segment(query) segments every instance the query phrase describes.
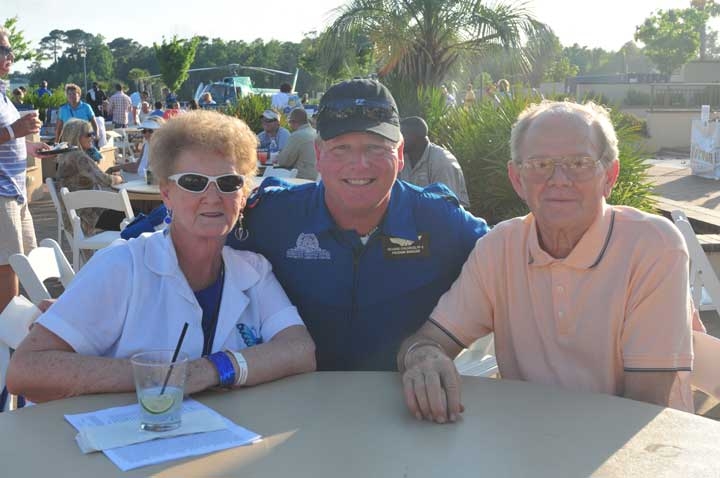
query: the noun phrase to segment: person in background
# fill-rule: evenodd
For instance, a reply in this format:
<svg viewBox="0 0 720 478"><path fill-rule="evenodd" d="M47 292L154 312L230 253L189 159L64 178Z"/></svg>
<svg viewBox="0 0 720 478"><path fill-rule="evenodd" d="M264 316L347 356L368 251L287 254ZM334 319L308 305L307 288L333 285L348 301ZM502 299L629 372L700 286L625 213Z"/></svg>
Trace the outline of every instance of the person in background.
<svg viewBox="0 0 720 478"><path fill-rule="evenodd" d="M301 104L304 105L308 104L309 102L309 97L308 93L304 93L301 98Z"/></svg>
<svg viewBox="0 0 720 478"><path fill-rule="evenodd" d="M27 204L26 173L28 156L36 156L37 151L49 148L45 143L27 141L25 137L38 133L42 124L36 113L27 114L21 117L7 94L7 83L0 79L0 310L4 310L8 303L19 294L19 284L15 273L9 263L9 257L15 253L27 254L36 247L36 241L33 220ZM0 25L0 78L6 77L14 63L15 58L10 41L10 31Z"/></svg>
<svg viewBox="0 0 720 478"><path fill-rule="evenodd" d="M59 108L55 134L55 143L59 142L64 123L74 118L87 121L91 124L96 137L98 132L95 120L95 115L90 105L82 101L81 88L76 84L68 83L65 88L67 103Z"/></svg>
<svg viewBox="0 0 720 478"><path fill-rule="evenodd" d="M446 85L442 85L441 90L445 98L445 103L447 107L455 107L456 105L456 101L455 97L451 94Z"/></svg>
<svg viewBox="0 0 720 478"><path fill-rule="evenodd" d="M280 85L280 91L272 95L271 100L271 109L278 111L282 111L288 106L288 102L291 95L292 85L286 82L285 82Z"/></svg>
<svg viewBox="0 0 720 478"><path fill-rule="evenodd" d="M129 96L123 92L123 85L118 82L115 86L116 92L110 97L109 106L112 113L112 120L115 128L127 128L129 121L129 115L132 110L132 103Z"/></svg>
<svg viewBox="0 0 720 478"><path fill-rule="evenodd" d="M512 98L512 95L510 91L510 85L508 80L504 79L500 79L497 83L497 98L501 100L504 98Z"/></svg>
<svg viewBox="0 0 720 478"><path fill-rule="evenodd" d="M216 105L216 103L213 98L211 93L210 92L206 92L204 93L203 93L200 99L200 106L203 107L212 105Z"/></svg>
<svg viewBox="0 0 720 478"><path fill-rule="evenodd" d="M473 105L476 101L476 95L474 91L473 84L469 83L467 86L464 98L464 102L463 103L465 107L469 107Z"/></svg>
<svg viewBox="0 0 720 478"><path fill-rule="evenodd" d="M191 111L200 109L200 107L195 99L191 99L188 103L188 111Z"/></svg>
<svg viewBox="0 0 720 478"><path fill-rule="evenodd" d="M290 136L286 146L279 153L277 157L277 166L288 169L296 168L298 171L297 177L314 181L317 179L316 159L314 145L316 133L309 123L307 113L303 108L295 108L290 113L288 119L288 124L293 131Z"/></svg>
<svg viewBox="0 0 720 478"><path fill-rule="evenodd" d="M102 116L102 109L103 103L107 98L107 96L103 90L102 90L97 82L93 82L92 86L86 95L86 101L91 107L96 117Z"/></svg>
<svg viewBox="0 0 720 478"><path fill-rule="evenodd" d="M95 135L90 123L84 120L76 119L70 119L63 128L60 140L71 146L77 146L79 149L58 155L55 182L56 188L59 196L62 187L67 187L69 191L86 190L101 190L114 191L111 186L123 182L122 176L114 174L107 174L102 172L97 165L101 158L100 153L92 146ZM123 212L98 208L83 208L78 211L84 233L89 235L95 233L97 229L106 230L119 230L120 223L125 217ZM67 214L62 214L67 230L73 229Z"/></svg>
<svg viewBox="0 0 720 478"><path fill-rule="evenodd" d="M176 95L170 91L167 87L163 87L161 90L162 96L164 98L165 104L165 108L172 108L172 105L178 101L177 95Z"/></svg>
<svg viewBox="0 0 720 478"><path fill-rule="evenodd" d="M52 91L48 88L48 83L46 80L42 80L40 84L40 87L35 91L39 98L45 95L52 95Z"/></svg>
<svg viewBox="0 0 720 478"><path fill-rule="evenodd" d="M682 235L669 220L631 208L606 204L619 173L618 142L608 111L592 102L586 104L547 101L527 107L512 128L508 176L517 194L527 203L531 214L499 223L475 247L458 278L417 333L405 341L398 354L406 403L415 418L439 422L456 421L462 409L458 373L452 360L465 346L493 331L497 361L502 379L523 380L585 392L610 394L692 412L693 406L688 376L693 362L691 323L694 315L688 280L688 253Z"/></svg>
<svg viewBox="0 0 720 478"><path fill-rule="evenodd" d="M289 141L290 133L286 128L280 126L279 117L278 113L272 110L265 110L261 117L261 122L263 130L257 136L259 143L259 148L268 149L270 146L272 141L274 140L279 150L283 150Z"/></svg>
<svg viewBox="0 0 720 478"><path fill-rule="evenodd" d="M269 259L278 278L303 318L316 344L318 370L396 370L395 357L400 343L423 323L441 295L449 288L478 238L487 232L487 224L464 210L446 186L436 185L423 189L395 179L404 162L397 106L389 90L376 80L356 79L334 85L322 96L317 117L316 166L322 177L320 181L291 187L277 178L267 178L249 202L242 235L229 235L230 246L260 252Z"/></svg>
<svg viewBox="0 0 720 478"><path fill-rule="evenodd" d="M138 112L138 116L140 123L144 122L145 120L151 116L150 103L147 101L142 101L140 111Z"/></svg>
<svg viewBox="0 0 720 478"><path fill-rule="evenodd" d="M22 106L23 105L24 97L24 92L19 88L15 88L12 92L12 102L16 107L17 108Z"/></svg>
<svg viewBox="0 0 720 478"><path fill-rule="evenodd" d="M155 109L149 114L152 116L157 116L162 117L164 116L164 112L161 101L157 101L153 104Z"/></svg>
<svg viewBox="0 0 720 478"><path fill-rule="evenodd" d="M179 102L176 101L171 103L169 108L164 111L163 116L164 120L168 120L184 113L181 109Z"/></svg>
<svg viewBox="0 0 720 478"><path fill-rule="evenodd" d="M419 186L424 187L434 183L443 183L455 194L463 207L469 208L470 204L463 172L457 160L451 152L431 142L428 137L428 126L424 119L417 117L407 117L400 122L401 130L404 140L404 154L406 161L406 165L400 172L398 178Z"/></svg>
<svg viewBox="0 0 720 478"><path fill-rule="evenodd" d="M165 124L165 120L157 116L149 116L144 122L140 124L141 131L143 135L143 140L141 156L140 160L135 162L129 162L113 166L107 169L105 173L112 173L122 171L139 174L140 176L144 176L150 163L149 157L150 151L150 140L155 132Z"/></svg>
<svg viewBox="0 0 720 478"><path fill-rule="evenodd" d="M174 348L184 323L190 324L181 350L190 356L185 392L192 394L219 386L225 388L251 386L315 370L314 345L295 307L288 299L276 279L267 260L258 254L224 247L226 237L241 216L256 168L256 137L242 120L212 111L196 111L174 119L159 130L151 145L152 169L159 181L160 191L171 220L168 229L126 241L120 240L100 251L86 264L63 294L36 323L13 355L7 374L7 389L38 403L81 394L132 392L135 388L130 358L136 351Z"/></svg>

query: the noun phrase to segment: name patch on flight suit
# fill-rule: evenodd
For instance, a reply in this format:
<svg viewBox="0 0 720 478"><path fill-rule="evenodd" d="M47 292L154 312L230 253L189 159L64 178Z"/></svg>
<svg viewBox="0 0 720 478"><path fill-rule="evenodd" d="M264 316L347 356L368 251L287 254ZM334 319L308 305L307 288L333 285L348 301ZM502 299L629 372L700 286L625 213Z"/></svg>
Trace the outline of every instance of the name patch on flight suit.
<svg viewBox="0 0 720 478"><path fill-rule="evenodd" d="M413 241L401 238L382 236L383 246L383 254L385 258L391 259L395 259L407 257L429 257L429 238L427 234L419 234L417 241Z"/></svg>

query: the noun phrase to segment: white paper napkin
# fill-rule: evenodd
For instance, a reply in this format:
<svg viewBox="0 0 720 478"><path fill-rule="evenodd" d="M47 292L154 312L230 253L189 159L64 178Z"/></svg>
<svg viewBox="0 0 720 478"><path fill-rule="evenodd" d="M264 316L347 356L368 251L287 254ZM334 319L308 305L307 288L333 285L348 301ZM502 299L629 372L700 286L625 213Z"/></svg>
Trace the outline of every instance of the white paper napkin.
<svg viewBox="0 0 720 478"><path fill-rule="evenodd" d="M11 348L15 349L26 336L33 321L43 313L31 302L23 296L15 296L0 314L0 340L5 343Z"/></svg>
<svg viewBox="0 0 720 478"><path fill-rule="evenodd" d="M75 439L83 453L89 453L157 439L204 432L214 431L228 428L221 416L214 414L207 410L198 410L182 414L182 425L177 429L164 432L153 432L141 430L139 418L105 425L81 428Z"/></svg>

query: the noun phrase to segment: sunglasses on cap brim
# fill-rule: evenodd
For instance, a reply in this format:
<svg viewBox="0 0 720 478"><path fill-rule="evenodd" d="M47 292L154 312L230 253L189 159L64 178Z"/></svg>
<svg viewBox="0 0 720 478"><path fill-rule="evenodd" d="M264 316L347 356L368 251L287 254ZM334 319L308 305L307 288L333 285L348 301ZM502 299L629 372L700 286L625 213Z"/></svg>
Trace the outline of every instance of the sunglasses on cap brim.
<svg viewBox="0 0 720 478"><path fill-rule="evenodd" d="M200 173L182 173L169 176L168 179L176 183L183 190L193 193L202 193L206 191L210 183L214 183L219 191L227 194L234 193L241 190L244 184L244 176L235 174L228 174L217 176L210 176Z"/></svg>
<svg viewBox="0 0 720 478"><path fill-rule="evenodd" d="M329 102L321 107L317 115L325 120L334 120L363 119L380 122L386 122L393 119L397 119L398 113L395 107L388 102L362 99L348 99Z"/></svg>

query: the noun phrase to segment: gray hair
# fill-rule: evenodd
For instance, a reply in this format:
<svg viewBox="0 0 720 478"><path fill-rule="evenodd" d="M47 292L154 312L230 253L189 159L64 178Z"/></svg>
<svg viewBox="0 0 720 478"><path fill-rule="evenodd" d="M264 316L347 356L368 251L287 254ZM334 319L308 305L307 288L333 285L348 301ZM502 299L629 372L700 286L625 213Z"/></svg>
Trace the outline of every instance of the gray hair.
<svg viewBox="0 0 720 478"><path fill-rule="evenodd" d="M518 165L522 160L519 155L519 150L527 132L533 121L544 115L557 115L574 116L594 128L601 142L598 146L600 155L600 160L606 168L614 161L618 159L619 154L617 137L607 109L591 101L581 104L568 101L553 101L545 100L540 103L528 106L519 116L512 128L510 144L512 160Z"/></svg>

